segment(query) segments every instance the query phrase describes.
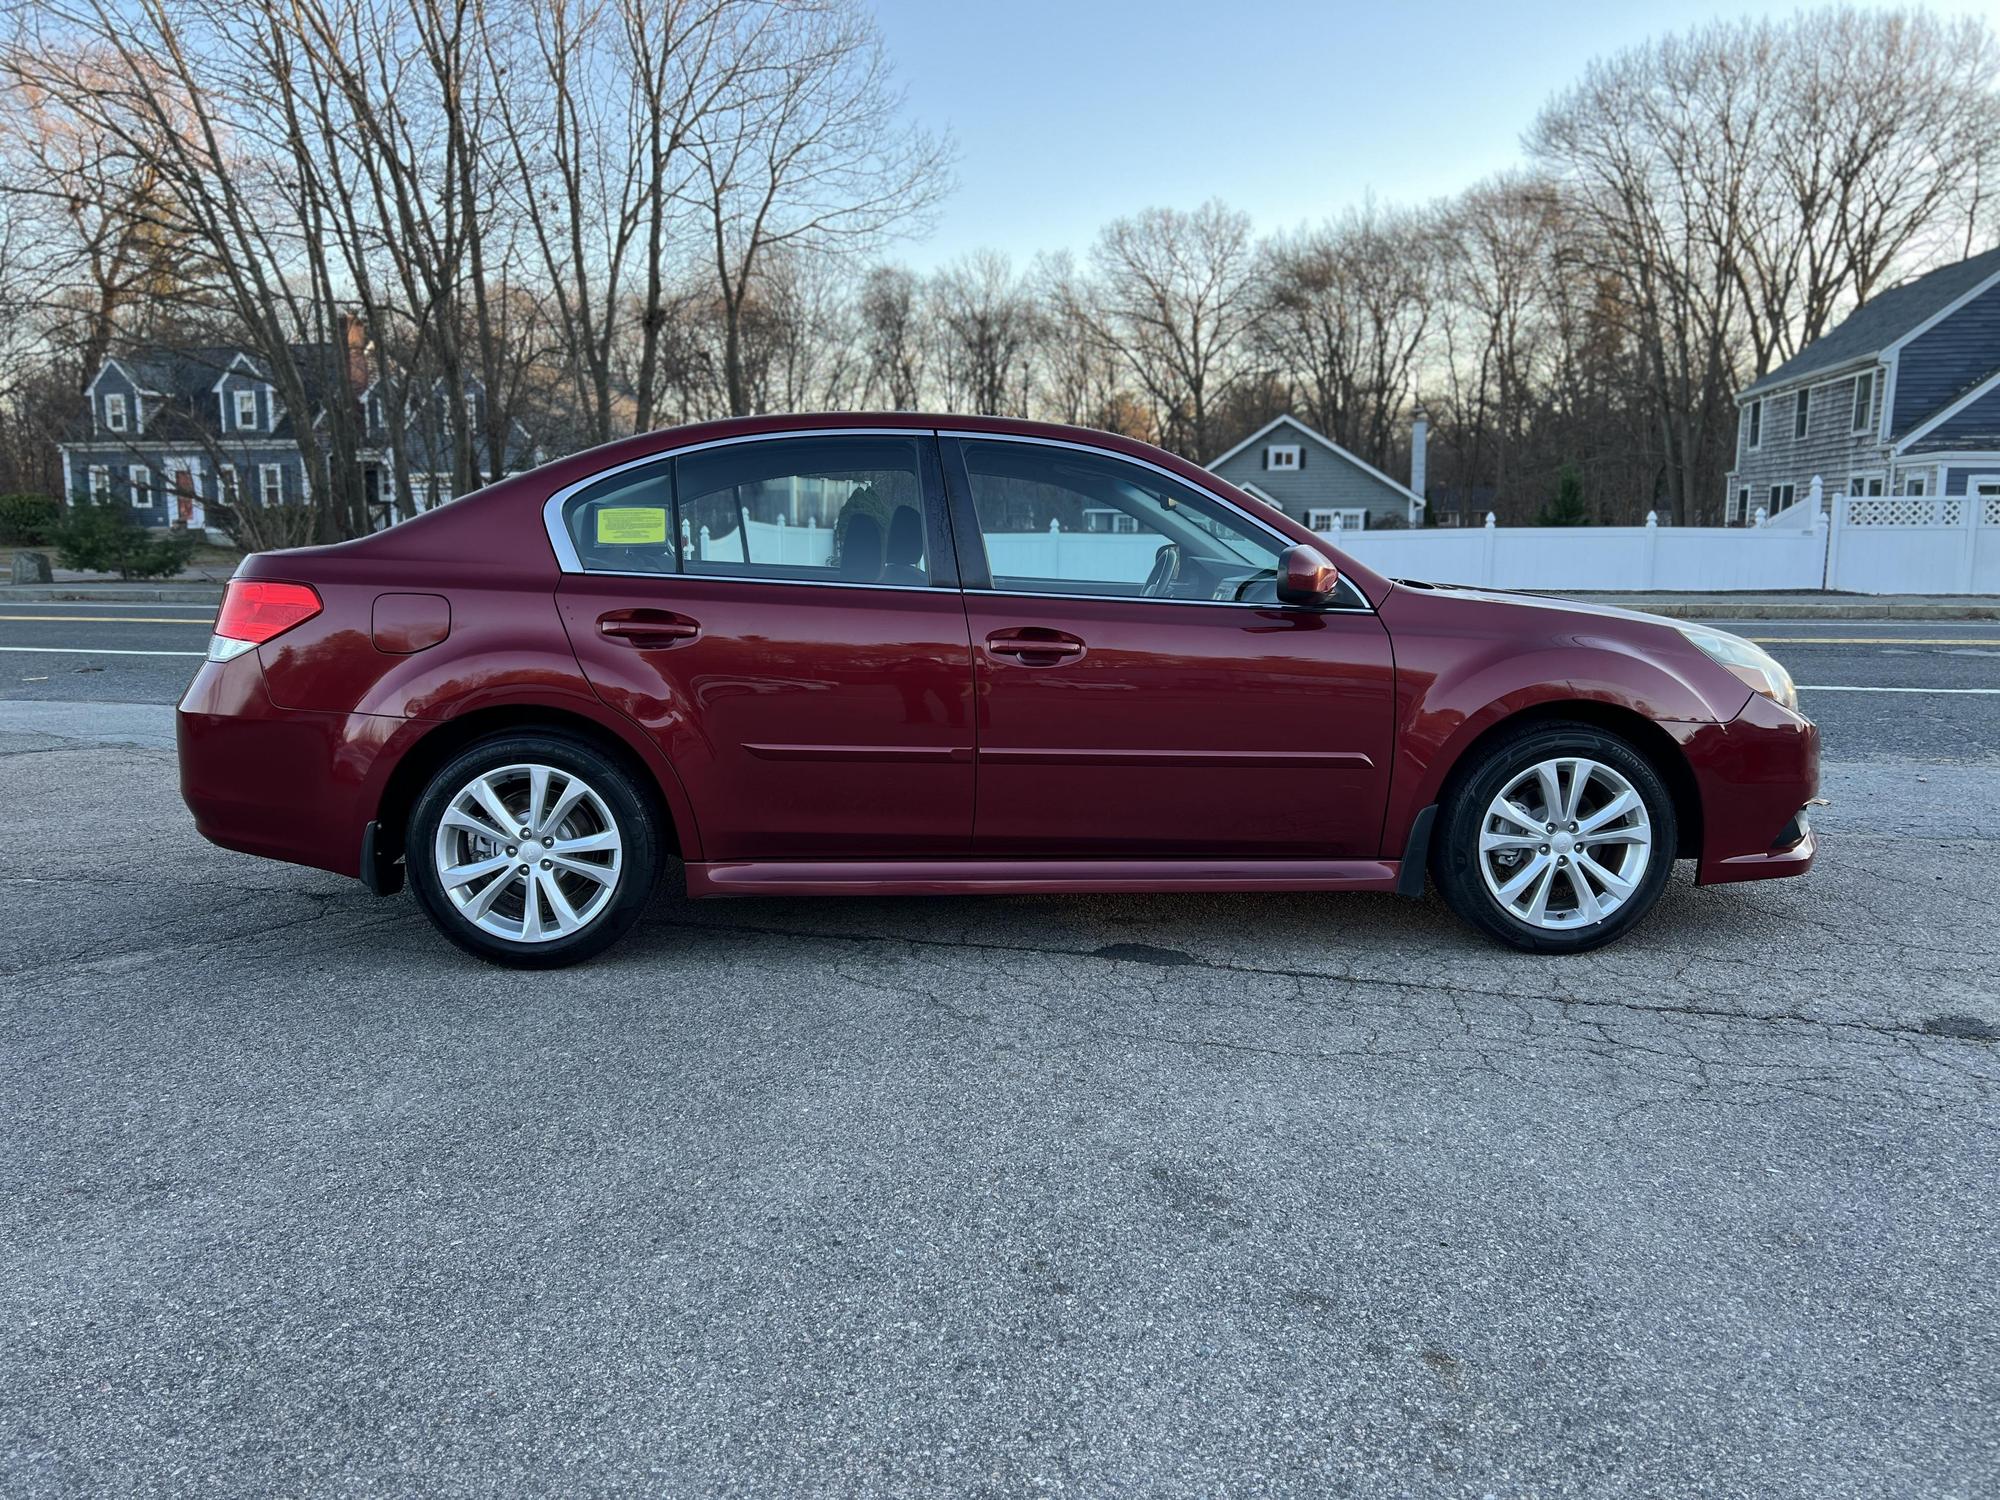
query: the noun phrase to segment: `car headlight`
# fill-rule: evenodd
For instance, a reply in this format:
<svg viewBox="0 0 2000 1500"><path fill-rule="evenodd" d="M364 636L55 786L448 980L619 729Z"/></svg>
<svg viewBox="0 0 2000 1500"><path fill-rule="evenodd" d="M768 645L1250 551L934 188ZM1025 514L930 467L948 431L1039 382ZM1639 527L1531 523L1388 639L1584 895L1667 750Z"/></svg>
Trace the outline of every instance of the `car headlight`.
<svg viewBox="0 0 2000 1500"><path fill-rule="evenodd" d="M1701 626L1680 625L1679 630L1691 644L1739 678L1754 691L1772 699L1789 710L1796 711L1798 706L1797 689L1789 672L1767 652L1741 637Z"/></svg>

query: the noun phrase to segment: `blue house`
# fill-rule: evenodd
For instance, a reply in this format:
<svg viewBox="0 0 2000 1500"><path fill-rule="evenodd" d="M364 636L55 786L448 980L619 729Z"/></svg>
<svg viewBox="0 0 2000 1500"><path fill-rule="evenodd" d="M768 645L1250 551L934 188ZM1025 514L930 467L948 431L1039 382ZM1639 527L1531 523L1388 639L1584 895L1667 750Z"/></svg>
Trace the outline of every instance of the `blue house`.
<svg viewBox="0 0 2000 1500"><path fill-rule="evenodd" d="M1961 497L1985 503L2000 517L2000 249L1994 249L1882 291L1789 360L1740 392L1737 462L1728 479L1725 513L1731 523L1749 521L1760 508L1772 516L1807 496L1813 476L1823 478L1825 495L1921 499Z"/></svg>
<svg viewBox="0 0 2000 1500"><path fill-rule="evenodd" d="M137 349L107 358L87 387L88 413L80 427L58 446L66 496L88 495L122 502L143 525L217 531L210 506L271 505L309 500L310 479L297 443L298 422L324 423L327 385L337 385L343 359L363 424L362 473L373 526L390 524L397 468L406 471L417 510L452 499L452 427L463 420L484 431L486 391L476 380L455 398L440 382L423 389L405 385L372 354L357 323L343 318L338 343L293 345L294 361L309 375L312 409L302 415L285 409L264 361L240 345ZM512 422L503 472L516 473L541 461L528 433ZM399 399L406 403L406 430L401 448L390 447L383 402Z"/></svg>
<svg viewBox="0 0 2000 1500"><path fill-rule="evenodd" d="M1289 414L1279 416L1203 466L1317 532L1420 524L1425 503L1422 494L1427 423L1420 411L1412 429L1412 484L1404 485Z"/></svg>

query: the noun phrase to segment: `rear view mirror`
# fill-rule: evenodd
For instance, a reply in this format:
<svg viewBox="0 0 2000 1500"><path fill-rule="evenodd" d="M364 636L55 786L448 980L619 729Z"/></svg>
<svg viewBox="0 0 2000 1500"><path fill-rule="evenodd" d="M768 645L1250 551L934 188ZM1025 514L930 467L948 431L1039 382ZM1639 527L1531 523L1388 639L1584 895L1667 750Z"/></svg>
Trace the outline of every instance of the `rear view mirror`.
<svg viewBox="0 0 2000 1500"><path fill-rule="evenodd" d="M1325 603L1335 592L1339 580L1336 565L1315 548L1302 544L1287 549L1279 560L1276 583L1277 600L1286 605L1312 605Z"/></svg>

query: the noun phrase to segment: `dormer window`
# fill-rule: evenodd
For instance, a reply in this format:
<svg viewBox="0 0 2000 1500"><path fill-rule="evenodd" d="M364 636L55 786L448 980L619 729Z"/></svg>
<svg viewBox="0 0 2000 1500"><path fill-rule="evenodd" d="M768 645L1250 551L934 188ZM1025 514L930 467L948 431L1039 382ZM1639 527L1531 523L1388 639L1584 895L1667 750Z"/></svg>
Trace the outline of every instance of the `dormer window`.
<svg viewBox="0 0 2000 1500"><path fill-rule="evenodd" d="M258 426L257 393L254 389L244 389L234 392L234 422L237 430L256 430Z"/></svg>
<svg viewBox="0 0 2000 1500"><path fill-rule="evenodd" d="M124 432L128 427L128 409L126 396L121 393L107 393L104 399L104 420L107 431Z"/></svg>
<svg viewBox="0 0 2000 1500"><path fill-rule="evenodd" d="M1302 450L1300 445L1271 445L1265 449L1265 469L1274 471L1285 470L1290 471L1300 469L1302 460Z"/></svg>

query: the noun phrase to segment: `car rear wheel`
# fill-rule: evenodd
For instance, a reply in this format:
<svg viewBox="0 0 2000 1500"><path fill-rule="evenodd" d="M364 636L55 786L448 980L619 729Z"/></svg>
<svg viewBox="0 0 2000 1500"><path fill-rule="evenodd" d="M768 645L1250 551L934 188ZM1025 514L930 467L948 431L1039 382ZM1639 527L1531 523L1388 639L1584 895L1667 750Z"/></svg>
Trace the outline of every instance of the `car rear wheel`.
<svg viewBox="0 0 2000 1500"><path fill-rule="evenodd" d="M1555 723L1530 726L1489 746L1459 780L1446 801L1433 847L1433 869L1446 900L1463 919L1510 946L1548 954L1583 951L1609 942L1637 923L1658 900L1672 869L1678 832L1672 798L1653 764L1629 743L1592 725Z"/></svg>
<svg viewBox="0 0 2000 1500"><path fill-rule="evenodd" d="M407 834L406 856L415 893L430 918L451 941L484 959L513 967L548 968L573 963L603 950L635 923L651 894L660 864L652 810L626 770L592 746L557 735L516 735L480 742L437 771L418 800Z"/></svg>

